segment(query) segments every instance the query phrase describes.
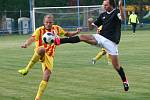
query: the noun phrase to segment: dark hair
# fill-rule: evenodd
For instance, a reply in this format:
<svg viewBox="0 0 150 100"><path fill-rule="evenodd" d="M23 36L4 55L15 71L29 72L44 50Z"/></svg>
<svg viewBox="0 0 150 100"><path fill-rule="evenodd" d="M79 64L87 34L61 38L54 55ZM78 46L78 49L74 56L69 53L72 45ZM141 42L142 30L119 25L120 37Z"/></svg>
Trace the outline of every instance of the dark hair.
<svg viewBox="0 0 150 100"><path fill-rule="evenodd" d="M110 5L113 6L114 9L116 6L116 0L109 0Z"/></svg>

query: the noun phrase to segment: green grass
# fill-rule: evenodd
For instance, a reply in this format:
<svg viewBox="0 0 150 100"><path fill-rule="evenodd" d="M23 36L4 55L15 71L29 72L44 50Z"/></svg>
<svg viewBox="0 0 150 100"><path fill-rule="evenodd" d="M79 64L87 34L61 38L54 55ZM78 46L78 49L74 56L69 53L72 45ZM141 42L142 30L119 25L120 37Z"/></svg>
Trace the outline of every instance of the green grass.
<svg viewBox="0 0 150 100"><path fill-rule="evenodd" d="M53 73L50 80L47 88L41 100L150 100L150 44L149 46L150 40L150 31L137 31L136 35L132 35L130 30L126 32L122 32L122 38L119 46L120 56L120 61L126 72L130 83L130 88L129 92L124 92L122 84L120 78L115 70L109 64L108 66L105 57L98 62L93 66L91 62L91 58L95 56L99 50L99 48L89 45L85 43L71 44L67 44L59 46L56 50L56 54L54 64L54 68ZM1 56L0 63L0 100L34 100L39 84L42 78L42 72L40 63L37 63L27 76L23 77L17 73L17 70L23 68L28 62L33 53L34 44L29 48L25 49L21 49L20 46L22 42L30 36L19 36L13 35L15 36L0 36L0 58Z"/></svg>

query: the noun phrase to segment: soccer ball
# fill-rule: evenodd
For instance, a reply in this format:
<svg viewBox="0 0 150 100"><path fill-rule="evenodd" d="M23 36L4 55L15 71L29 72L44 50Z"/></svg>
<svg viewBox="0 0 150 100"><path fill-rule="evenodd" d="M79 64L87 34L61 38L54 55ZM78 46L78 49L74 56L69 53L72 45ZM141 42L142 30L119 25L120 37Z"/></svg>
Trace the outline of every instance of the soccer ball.
<svg viewBox="0 0 150 100"><path fill-rule="evenodd" d="M42 37L43 42L47 44L53 44L55 39L55 35L51 32L46 32Z"/></svg>

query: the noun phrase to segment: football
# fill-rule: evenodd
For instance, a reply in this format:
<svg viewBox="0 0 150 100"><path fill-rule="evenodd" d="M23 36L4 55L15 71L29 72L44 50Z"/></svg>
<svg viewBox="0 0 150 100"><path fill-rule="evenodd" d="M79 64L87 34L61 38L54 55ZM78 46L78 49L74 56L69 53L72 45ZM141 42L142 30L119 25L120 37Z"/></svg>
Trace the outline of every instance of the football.
<svg viewBox="0 0 150 100"><path fill-rule="evenodd" d="M53 44L54 43L55 35L51 32L46 32L42 37L43 42L47 44Z"/></svg>

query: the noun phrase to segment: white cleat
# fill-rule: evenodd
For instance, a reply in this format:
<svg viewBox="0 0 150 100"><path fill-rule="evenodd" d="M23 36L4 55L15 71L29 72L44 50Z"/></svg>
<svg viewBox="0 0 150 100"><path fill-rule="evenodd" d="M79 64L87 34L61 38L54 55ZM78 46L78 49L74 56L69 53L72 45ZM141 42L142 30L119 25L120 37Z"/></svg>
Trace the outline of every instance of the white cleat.
<svg viewBox="0 0 150 100"><path fill-rule="evenodd" d="M95 64L96 63L96 59L94 57L92 60L92 64Z"/></svg>

